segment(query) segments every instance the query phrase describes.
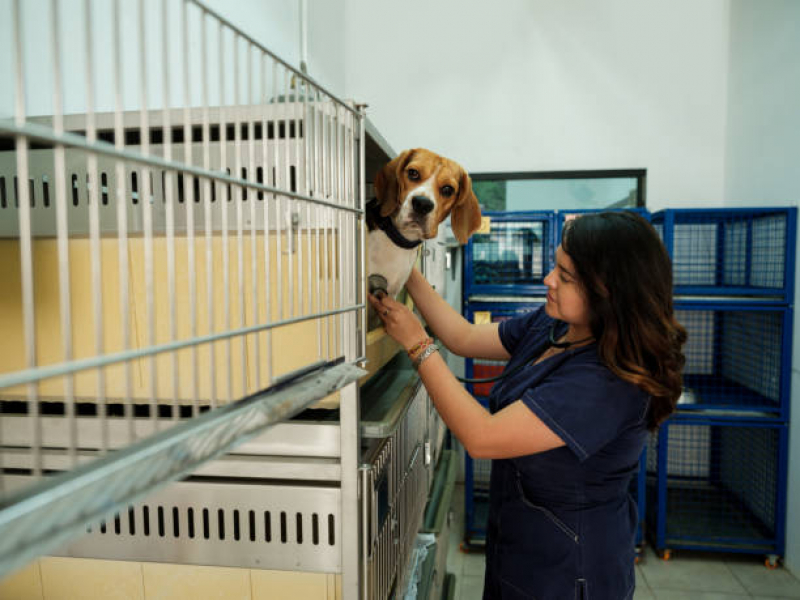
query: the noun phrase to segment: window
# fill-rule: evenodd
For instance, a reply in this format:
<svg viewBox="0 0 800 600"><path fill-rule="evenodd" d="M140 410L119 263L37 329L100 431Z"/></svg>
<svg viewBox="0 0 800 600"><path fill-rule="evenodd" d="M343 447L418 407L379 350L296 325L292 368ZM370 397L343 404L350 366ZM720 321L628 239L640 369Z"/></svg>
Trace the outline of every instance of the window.
<svg viewBox="0 0 800 600"><path fill-rule="evenodd" d="M472 174L473 189L484 211L508 211L570 209L591 209L637 207L645 207L646 169L598 171L575 171L528 173L486 173Z"/></svg>

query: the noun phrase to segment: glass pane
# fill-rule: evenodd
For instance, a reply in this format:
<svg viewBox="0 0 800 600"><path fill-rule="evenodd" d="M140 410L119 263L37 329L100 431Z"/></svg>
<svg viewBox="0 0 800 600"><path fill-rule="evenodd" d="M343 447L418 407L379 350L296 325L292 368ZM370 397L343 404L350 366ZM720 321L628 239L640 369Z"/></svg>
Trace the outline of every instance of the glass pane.
<svg viewBox="0 0 800 600"><path fill-rule="evenodd" d="M473 180L473 188L484 210L517 211L567 209L599 209L604 208L635 207L637 195L637 177L606 177L601 178L529 179L485 179Z"/></svg>

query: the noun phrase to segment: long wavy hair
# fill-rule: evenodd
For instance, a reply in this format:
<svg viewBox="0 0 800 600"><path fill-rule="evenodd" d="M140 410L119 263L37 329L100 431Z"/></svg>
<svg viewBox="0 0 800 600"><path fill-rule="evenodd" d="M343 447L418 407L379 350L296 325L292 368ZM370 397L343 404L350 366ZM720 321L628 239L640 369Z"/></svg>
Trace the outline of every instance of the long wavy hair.
<svg viewBox="0 0 800 600"><path fill-rule="evenodd" d="M652 225L638 214L632 212L618 211L586 214L567 222L562 233L561 248L570 256L588 301L591 331L597 341L600 358L613 373L650 394L651 398L647 429L653 430L674 411L682 389L682 370L686 360L681 349L687 338L686 329L675 320L673 308L672 268L668 253Z"/></svg>

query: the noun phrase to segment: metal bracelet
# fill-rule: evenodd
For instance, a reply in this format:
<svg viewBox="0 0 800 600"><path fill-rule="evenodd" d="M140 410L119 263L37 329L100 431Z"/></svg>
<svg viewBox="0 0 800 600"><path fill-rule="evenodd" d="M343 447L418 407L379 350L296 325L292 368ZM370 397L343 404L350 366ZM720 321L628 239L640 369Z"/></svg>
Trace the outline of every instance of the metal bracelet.
<svg viewBox="0 0 800 600"><path fill-rule="evenodd" d="M435 352L439 350L439 346L434 343L425 348L425 350L414 360L413 365L415 369L419 369L422 362Z"/></svg>

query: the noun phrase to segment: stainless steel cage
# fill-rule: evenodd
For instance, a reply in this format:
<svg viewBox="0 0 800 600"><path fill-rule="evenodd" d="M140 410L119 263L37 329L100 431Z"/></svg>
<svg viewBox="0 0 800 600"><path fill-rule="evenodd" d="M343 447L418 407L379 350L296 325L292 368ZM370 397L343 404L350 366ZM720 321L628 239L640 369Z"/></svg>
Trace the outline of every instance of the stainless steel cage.
<svg viewBox="0 0 800 600"><path fill-rule="evenodd" d="M299 466L293 475L324 472L338 487L328 508L294 505L288 522L273 526L278 535L292 524L320 549L317 565L343 573L343 589L358 589L357 469L359 448L357 379L365 352L363 223L366 122L362 108L336 97L196 0L101 4L83 1L84 38L80 53L64 42L60 25L61 2L52 0L47 10L49 73L28 72L24 23L31 4L13 0L11 20L14 34L6 49L13 58L13 115L0 115L0 240L4 294L0 336L0 576L105 520L106 527L133 539L146 527L172 527L176 538L203 529L201 500L181 501L196 484L185 482L147 500L156 520L129 509L168 481L185 476L245 440L276 454L291 425L280 426L267 441L255 435L335 392L339 395L340 422L331 437L334 450L304 450L316 467ZM235 531L238 518L244 536L256 535L255 512L287 513L286 490L269 490L270 508L248 504L246 492L218 520L218 531ZM43 80L51 87L52 114L31 117L27 106ZM65 115L65 97L82 88L82 109ZM113 90L113 104L98 110L96 90ZM135 46L138 59L133 67L125 62L123 47ZM109 47L97 48L98 29L111 31ZM82 77L65 77L65 65L78 66ZM94 532L81 543L97 543L107 531ZM267 474L287 469L266 463Z"/></svg>

